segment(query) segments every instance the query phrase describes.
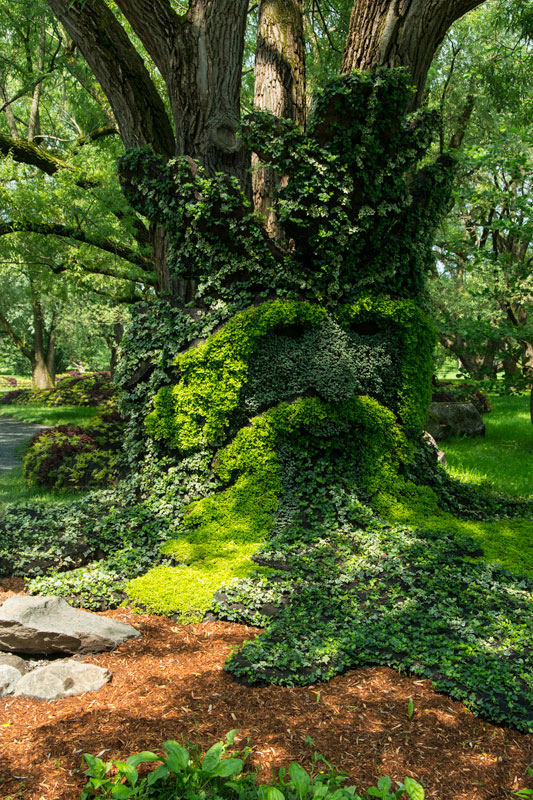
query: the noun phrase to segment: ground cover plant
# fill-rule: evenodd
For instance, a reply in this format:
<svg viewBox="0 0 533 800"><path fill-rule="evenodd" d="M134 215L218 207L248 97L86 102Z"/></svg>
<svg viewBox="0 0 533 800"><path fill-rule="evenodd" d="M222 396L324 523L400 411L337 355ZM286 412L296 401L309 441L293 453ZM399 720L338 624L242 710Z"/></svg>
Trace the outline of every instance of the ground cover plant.
<svg viewBox="0 0 533 800"><path fill-rule="evenodd" d="M90 754L83 754L88 767L85 773L89 778L81 794L81 800L87 800L92 797L164 800L178 797L194 799L199 798L218 800L225 798L238 798L242 800L318 800L323 797L332 800L365 800L370 797L377 797L383 800L399 800L403 798L413 800L424 800L425 793L422 786L412 778L408 777L394 788L389 776L382 776L375 787L368 789L364 796L356 792L356 786L344 786L347 777L319 754L313 753L311 773L295 762L273 774L273 783L258 784L256 771L244 771L246 758L251 751L249 747L237 751L231 750L237 729L226 734L226 741L216 742L202 757L195 745L186 747L173 739L162 743L163 755L145 751L130 756L124 761L106 762ZM138 767L142 764L159 764L144 777L140 777Z"/></svg>
<svg viewBox="0 0 533 800"><path fill-rule="evenodd" d="M115 396L116 390L110 378L110 372L81 373L74 371L58 378L55 388L49 389L17 388L0 395L0 404L8 405L69 406L97 406Z"/></svg>
<svg viewBox="0 0 533 800"><path fill-rule="evenodd" d="M480 546L442 521L436 532L391 525L371 512L359 489L360 464L352 458L340 458L340 448L315 426L313 447L299 438L279 449L281 472L299 476L295 491L282 496L269 541L253 558L269 572L252 574L218 594L214 608L210 596L226 576L215 571L215 583L209 584L210 560L218 560L214 541L188 538L179 521L198 489L203 470L197 470L197 484L191 481L177 517L175 483L167 476L173 502L170 514L164 493L158 529L144 509L144 519L137 518L141 508L117 511L114 493L80 503L72 513L73 529L91 531L91 540L109 555L77 569L32 580L31 591L66 594L87 607L114 606L128 593L135 601L139 582L144 589L140 600L149 606L159 604L174 574L181 576L159 611L181 614L181 619L200 618L209 607L223 617L269 627L267 633L234 657L228 668L246 682L307 683L323 679L356 664L387 663L434 679L437 686L492 719L509 721L522 730L531 730L531 678L526 645L532 634L531 583L478 559ZM54 563L66 557L63 568L72 566L72 545L65 527L63 557L43 538L44 530L61 530L62 523L45 513L38 531L33 520L30 530ZM403 484L412 501L418 491L426 503L434 490ZM19 535L21 518L12 512L7 515L14 537ZM183 591L190 583L196 606L183 607ZM94 520L104 509L108 502L109 516L94 530ZM169 517L174 517L174 533L159 553L158 548L167 538ZM194 586L194 580L207 581L207 592L200 596ZM123 514L123 540L112 534ZM128 583L159 560L165 562L153 571ZM127 542L133 520L137 528L137 542ZM306 524L298 523L298 506L306 507ZM247 559L260 544L247 539ZM518 512L502 503L500 510L506 517ZM234 540L229 550L229 562L236 556ZM433 495L433 512L438 513L437 495ZM518 511L526 515L529 506L522 504ZM476 516L488 515L480 505ZM183 465L182 479L191 469ZM144 538L151 524L152 538ZM499 516L496 505L489 513Z"/></svg>

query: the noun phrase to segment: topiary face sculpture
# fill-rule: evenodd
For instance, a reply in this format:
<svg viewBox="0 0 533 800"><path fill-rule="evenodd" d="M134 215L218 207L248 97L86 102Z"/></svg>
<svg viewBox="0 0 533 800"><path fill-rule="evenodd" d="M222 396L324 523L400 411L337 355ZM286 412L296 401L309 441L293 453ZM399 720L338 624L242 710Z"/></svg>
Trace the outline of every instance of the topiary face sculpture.
<svg viewBox="0 0 533 800"><path fill-rule="evenodd" d="M172 279L187 286L187 303L181 312L181 330L175 335L173 367L155 397L145 428L148 440L177 461L201 453L210 459L218 487L188 507L179 539L164 546L166 555L189 567L162 606L169 612L185 602L188 611L203 612L221 579L246 574L252 567L249 557L286 518L294 490L296 460L290 449L314 451L306 476L320 482L325 463L336 464L334 480L348 482L352 489L369 497L398 479L398 468L412 457L412 442L421 431L429 398L433 333L417 305L431 253L431 233L449 199L451 163L446 157L416 173L415 166L429 146L433 118L430 113L407 119L405 111L412 91L402 70L368 74L359 73L333 81L320 98L306 133L268 114L252 114L243 124L243 135L250 148L288 179L276 196L274 208L285 237L281 240L270 239L234 179L222 174L208 176L187 157L167 163L144 151L131 151L121 160L121 178L128 198L150 221L166 226ZM130 586L131 596L145 603L154 590L151 573ZM158 593L176 574L162 566L157 573ZM200 601L198 591L210 563L212 578Z"/></svg>
<svg viewBox="0 0 533 800"><path fill-rule="evenodd" d="M304 684L324 680L354 665L387 664L434 679L437 687L487 714L532 731L533 679L527 655L533 633L531 593L523 583L492 565L471 560L479 550L449 531L432 532L390 525L373 512L385 494L437 504L429 489L412 485L402 474L423 425L429 400L433 333L421 310L425 272L433 262L432 233L450 199L452 163L446 155L416 171L429 145L432 116L423 113L409 119L405 116L410 90L403 72L391 71L342 77L325 88L305 134L289 122L254 113L243 125L243 135L252 151L284 177L273 206L282 239L270 239L235 180L224 175L207 175L187 157L166 164L147 152L132 151L121 161L125 190L137 209L168 232L170 282L180 294L141 309L127 341L125 414L133 419L128 447L145 508L175 510L172 538L162 546L163 563L128 585L130 599L150 609L197 621L209 608L221 617L268 628L230 657L227 669L245 683Z"/></svg>

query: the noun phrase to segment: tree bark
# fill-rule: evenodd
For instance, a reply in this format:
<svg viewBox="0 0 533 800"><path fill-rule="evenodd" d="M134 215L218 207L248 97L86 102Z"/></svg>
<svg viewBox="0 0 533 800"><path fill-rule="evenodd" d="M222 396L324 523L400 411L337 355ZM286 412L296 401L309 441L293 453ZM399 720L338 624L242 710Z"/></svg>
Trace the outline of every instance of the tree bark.
<svg viewBox="0 0 533 800"><path fill-rule="evenodd" d="M49 4L86 60L109 100L126 147L149 147L159 154L169 157L174 154L175 146L173 132L162 100L141 58L122 27L103 0L88 0L82 3L73 3L69 0L49 0Z"/></svg>
<svg viewBox="0 0 533 800"><path fill-rule="evenodd" d="M40 133L40 115L39 106L41 90L41 81L38 81L34 87L33 91L29 117L27 135L28 141L32 142ZM37 69L39 74L43 72L45 63L46 43L46 27L43 21L41 28Z"/></svg>
<svg viewBox="0 0 533 800"><path fill-rule="evenodd" d="M303 0L260 0L255 66L254 107L262 111L270 111L276 116L294 120L303 130L306 117L306 100L305 51L303 21ZM266 219L265 228L273 235L280 239L281 234L271 209L274 192L280 181L271 167L261 167L258 157L254 155L252 159L252 185L255 210Z"/></svg>
<svg viewBox="0 0 533 800"><path fill-rule="evenodd" d="M449 27L464 14L482 4L483 0L355 0L352 12L341 72L348 73L355 69L366 70L381 67L393 68L404 67L408 69L417 90L412 103L413 109L420 104L428 71L432 60Z"/></svg>
<svg viewBox="0 0 533 800"><path fill-rule="evenodd" d="M147 49L165 80L176 131L176 155L187 155L199 161L210 175L219 170L237 176L244 188L247 182L248 157L236 136L240 120L240 91L244 37L248 4L247 0L190 0L188 12L180 16L174 12L168 0L116 0L118 5Z"/></svg>
<svg viewBox="0 0 533 800"><path fill-rule="evenodd" d="M50 331L49 341L45 343L46 331L43 312L39 300L34 299L32 303L33 311L34 339L32 356L31 360L32 366L32 387L35 389L49 389L54 387L55 383L55 343L53 326Z"/></svg>
<svg viewBox="0 0 533 800"><path fill-rule="evenodd" d="M187 14L178 15L167 0L118 0L117 4L146 48L165 81L175 128L175 137L163 102L142 61L125 31L103 0L87 0L83 3L73 3L68 0L49 0L49 4L87 61L108 98L126 148L146 146L167 158L177 155L187 155L199 161L210 175L219 170L237 177L245 191L249 192L249 157L236 135L240 119L240 90L245 28L248 0L191 0ZM166 259L167 247L164 241L165 231L152 227L150 237L159 290L162 295L174 293Z"/></svg>

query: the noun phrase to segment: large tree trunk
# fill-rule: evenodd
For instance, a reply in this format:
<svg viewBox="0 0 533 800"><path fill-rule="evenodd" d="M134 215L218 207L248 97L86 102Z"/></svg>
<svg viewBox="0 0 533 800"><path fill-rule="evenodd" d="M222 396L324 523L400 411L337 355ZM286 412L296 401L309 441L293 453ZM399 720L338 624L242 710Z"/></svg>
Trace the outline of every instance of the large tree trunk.
<svg viewBox="0 0 533 800"><path fill-rule="evenodd" d="M69 0L49 0L50 6L91 68L109 100L126 147L150 147L156 152L169 157L174 153L174 136L163 102L140 56L114 15L103 0L88 0L82 3L73 3Z"/></svg>
<svg viewBox="0 0 533 800"><path fill-rule="evenodd" d="M342 71L348 73L355 69L366 70L381 67L393 68L404 67L408 69L417 90L413 100L413 108L420 104L428 71L432 60L447 31L453 22L469 11L482 4L483 0L378 0L355 0L350 21L350 27L343 60Z"/></svg>
<svg viewBox="0 0 533 800"><path fill-rule="evenodd" d="M245 24L248 6L247 0L191 0L188 11L181 16L177 15L166 0L117 0L117 4L143 42L165 80L176 133L176 154L189 156L199 161L210 174L221 171L237 176L243 185L247 184L247 157L236 134L240 119L240 93Z"/></svg>
<svg viewBox="0 0 533 800"><path fill-rule="evenodd" d="M54 325L53 320L47 336L44 317L40 301L35 299L32 304L33 308L33 317L34 335L33 350L31 359L32 365L32 387L35 389L49 389L54 387L55 383L55 338Z"/></svg>
<svg viewBox="0 0 533 800"><path fill-rule="evenodd" d="M89 0L83 3L73 3L68 0L49 0L50 5L89 64L109 99L126 148L146 147L165 157L186 155L199 161L209 174L221 171L237 177L244 188L249 191L249 159L236 134L240 119L240 89L247 0L192 0L186 14L180 17L166 0L119 0L117 4L149 52L165 81L174 123L174 133L163 102L143 62L122 26L103 0ZM168 248L164 229L153 224L149 233L157 280L158 293L162 296L180 296L183 287L172 280L167 261Z"/></svg>
<svg viewBox="0 0 533 800"><path fill-rule="evenodd" d="M275 116L294 120L302 130L305 126L306 111L305 50L303 26L303 0L262 0L259 9L255 66L254 107L262 111L271 111ZM259 159L254 154L253 161L252 184L255 210L266 219L265 228L279 239L281 235L271 208L274 192L282 179L269 167L260 166Z"/></svg>

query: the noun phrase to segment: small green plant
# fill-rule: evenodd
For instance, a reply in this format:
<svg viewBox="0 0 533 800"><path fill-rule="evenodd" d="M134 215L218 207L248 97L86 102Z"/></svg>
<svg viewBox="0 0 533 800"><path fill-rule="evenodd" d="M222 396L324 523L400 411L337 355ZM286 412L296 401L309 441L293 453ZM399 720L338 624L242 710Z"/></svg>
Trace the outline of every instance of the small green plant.
<svg viewBox="0 0 533 800"><path fill-rule="evenodd" d="M525 788L512 793L518 797L524 799L522 800L527 800L527 798L533 797L533 789ZM533 769L530 767L528 767L528 772L531 777L533 777Z"/></svg>
<svg viewBox="0 0 533 800"><path fill-rule="evenodd" d="M228 748L232 745L237 730L228 732L225 742L215 743L201 759L174 740L163 742L164 757L149 751L143 751L130 757L125 761L118 760L106 762L89 754L83 754L89 768L85 772L89 780L81 793L81 800L86 800L93 797L116 798L160 798L183 797L192 798L220 796L224 784L242 773L245 759L250 751L246 748L225 758ZM160 762L158 766L145 777L140 778L137 768L142 764ZM248 779L246 775L240 782L245 784ZM114 776L109 776L114 767ZM225 796L233 796L228 791Z"/></svg>
<svg viewBox="0 0 533 800"><path fill-rule="evenodd" d="M393 800L408 798L412 800L424 800L424 790L418 782L408 777L393 791L391 779L387 776L380 777L375 787L370 787L364 796L356 793L354 786L344 787L345 775L339 772L320 754L313 754L311 774L295 762L291 763L288 770L281 768L270 785L257 785L257 772L243 772L246 759L251 751L249 747L231 753L229 748L233 745L237 731L232 729L226 736L225 742L218 741L201 757L195 748L187 749L174 740L163 742L164 755L159 756L148 750L131 756L125 761L118 760L106 762L89 754L84 755L88 768L85 773L89 779L81 794L81 800L95 797L146 800L171 800L175 798L190 800L223 800L227 798L243 800L364 800L371 797ZM138 767L142 764L160 762L156 768L143 777L139 776Z"/></svg>
<svg viewBox="0 0 533 800"><path fill-rule="evenodd" d="M412 697L410 697L408 703L408 718L410 722L412 718L414 713L414 703Z"/></svg>

